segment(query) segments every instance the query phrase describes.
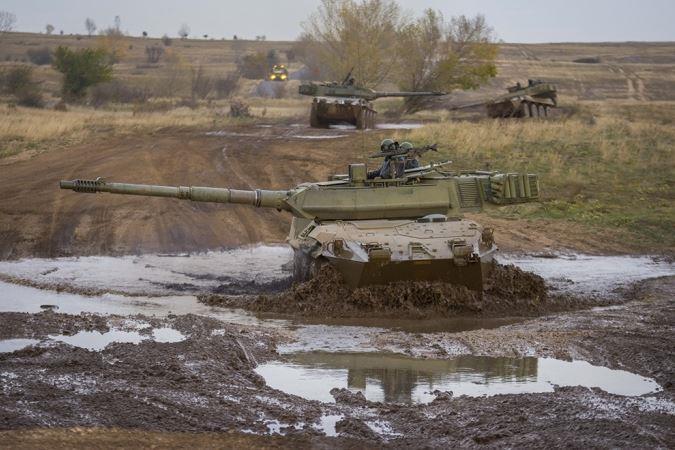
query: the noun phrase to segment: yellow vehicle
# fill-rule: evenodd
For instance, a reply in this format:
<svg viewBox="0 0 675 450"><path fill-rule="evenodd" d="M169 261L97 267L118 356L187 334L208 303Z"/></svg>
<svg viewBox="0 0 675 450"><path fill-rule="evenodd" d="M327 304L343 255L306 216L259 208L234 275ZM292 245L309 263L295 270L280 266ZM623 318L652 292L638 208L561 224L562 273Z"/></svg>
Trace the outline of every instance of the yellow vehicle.
<svg viewBox="0 0 675 450"><path fill-rule="evenodd" d="M285 65L274 65L268 77L270 81L286 81L288 78L288 71Z"/></svg>

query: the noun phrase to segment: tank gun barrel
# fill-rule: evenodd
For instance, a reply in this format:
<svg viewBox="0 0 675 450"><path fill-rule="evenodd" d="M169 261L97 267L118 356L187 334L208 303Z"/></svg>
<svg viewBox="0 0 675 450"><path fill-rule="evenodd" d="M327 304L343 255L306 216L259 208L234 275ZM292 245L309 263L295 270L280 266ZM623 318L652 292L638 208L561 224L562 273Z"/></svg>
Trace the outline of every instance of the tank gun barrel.
<svg viewBox="0 0 675 450"><path fill-rule="evenodd" d="M440 96L447 95L447 92L433 91L428 91L408 92L404 91L400 92L386 91L373 91L373 99L388 97L408 97L431 96Z"/></svg>
<svg viewBox="0 0 675 450"><path fill-rule="evenodd" d="M94 180L87 180L81 179L60 181L60 188L72 190L82 193L91 193L106 192L116 194L161 197L169 197L200 202L231 203L288 210L288 206L285 202L289 195L289 191L259 190L241 190L222 188L187 186L166 186L107 182L99 178Z"/></svg>

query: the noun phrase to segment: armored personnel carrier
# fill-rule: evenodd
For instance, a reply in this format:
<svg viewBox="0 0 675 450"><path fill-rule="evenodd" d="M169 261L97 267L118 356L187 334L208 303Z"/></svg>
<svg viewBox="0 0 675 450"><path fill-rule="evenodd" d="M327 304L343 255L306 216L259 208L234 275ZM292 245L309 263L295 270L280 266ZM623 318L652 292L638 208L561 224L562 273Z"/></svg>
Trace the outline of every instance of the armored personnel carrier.
<svg viewBox="0 0 675 450"><path fill-rule="evenodd" d="M341 83L334 82L322 83L308 83L299 85L299 94L313 97L310 116L310 126L314 128L326 128L333 124L340 124L345 123L353 125L358 129L374 128L376 112L372 103L375 99L386 97L444 96L445 92L379 92L367 88L356 86L350 72Z"/></svg>
<svg viewBox="0 0 675 450"><path fill-rule="evenodd" d="M538 176L530 174L483 172L451 172L444 170L449 161L405 170L401 177L388 179L368 179L365 164L350 164L346 175L334 175L330 181L305 183L287 190L241 190L209 187L161 186L109 182L101 179L61 181L59 187L83 193L107 192L116 194L167 197L200 202L233 203L276 209L289 212L293 218L287 241L294 250L294 275L297 280L305 280L316 275L323 264L332 264L351 287L405 280L439 280L464 285L474 290L481 290L496 250L492 231L471 220L463 219L462 213L479 211L484 207L535 201L539 194Z"/></svg>
<svg viewBox="0 0 675 450"><path fill-rule="evenodd" d="M452 109L465 109L483 105L486 107L487 115L492 118L515 118L548 116L548 109L557 107L557 90L555 85L537 80L528 80L527 86L522 86L520 82L507 88L507 93L487 101L460 106Z"/></svg>

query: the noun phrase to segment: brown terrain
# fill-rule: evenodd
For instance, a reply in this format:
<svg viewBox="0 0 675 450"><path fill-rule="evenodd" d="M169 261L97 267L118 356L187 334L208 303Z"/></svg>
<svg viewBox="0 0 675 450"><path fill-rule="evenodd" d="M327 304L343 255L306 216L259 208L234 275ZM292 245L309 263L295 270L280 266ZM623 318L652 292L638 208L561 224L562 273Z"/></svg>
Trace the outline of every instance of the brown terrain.
<svg viewBox="0 0 675 450"><path fill-rule="evenodd" d="M48 284L49 269L31 280L0 274L0 340L34 339L40 342L15 351L0 351L0 446L14 448L216 447L221 448L537 447L674 448L675 277L669 276L638 282L581 293L569 279L564 291L539 277L512 267L500 269L484 297L428 285L349 291L315 281L270 294L253 285L253 296L205 296L188 312L163 315L100 313L95 305L161 305L175 289L155 298L127 297L104 286L82 285L78 271L62 284ZM224 119L224 99L164 112L137 113L136 106L116 105L102 110L72 105L67 113L3 106L0 110L0 262L8 267L14 260L31 257L189 253L284 241L290 222L289 214L242 206L192 203L180 200L77 193L57 189L60 179L95 178L134 183L280 189L346 172L348 162L364 162L384 137L431 139L444 127L456 146L478 163L491 147L513 149L517 167L547 150L549 182L542 178L545 205L554 213L529 216L526 208L470 216L493 229L501 251L528 254L546 263L562 259L557 251L593 254L663 255L648 260L655 264L673 255L672 177L662 155L672 152L672 128L675 97L675 43L624 43L620 44L503 44L498 62L499 76L480 91L454 94L437 109L406 117L395 116L396 103L383 100L380 121L435 124L418 130L311 130L307 125L307 100L294 95L291 81L286 99L268 99L251 94L258 81L244 80L238 94L251 103L256 118L239 120ZM549 392L469 397L444 391L428 404L371 401L348 389L331 389L334 403L311 400L270 387L255 369L268 362L289 362L295 353L283 353L284 346L309 354L369 351L373 358L413 358L415 377L429 364L464 356L578 361L648 377L661 387L655 392L633 397L580 386L556 386ZM507 85L534 77L557 83L563 106L550 120L534 120L521 127L485 119L481 111L457 112L443 110L501 93ZM233 69L235 56L249 50L289 49L290 42L175 41L172 48L193 63L202 62L210 75ZM26 48L57 45L86 46L89 39L12 32L0 46L0 67L24 58ZM143 47L158 40L129 39L130 49L114 75L125 82L138 85L160 80L163 64L144 66ZM113 330L139 331L146 339L136 344L115 342L96 352L54 339L84 331L104 333ZM649 225L661 231L642 239L625 225L635 203L652 205ZM43 65L35 69L52 107L57 101L59 75ZM412 373L383 367L374 376L383 385L406 387ZM186 336L179 342L159 342L148 338L153 330L167 326ZM445 322L429 331L418 317L470 321L471 327L454 328ZM590 179L583 170L591 157L595 168L612 163L602 179ZM66 314L49 304L88 304L92 312ZM564 138L580 131L598 141L555 140L559 129ZM49 297L36 313L19 309L42 295ZM265 315L241 317L226 307L243 307ZM441 295L446 301L442 311L428 300ZM335 419L333 434L321 424L327 416ZM617 213L609 203L635 202ZM374 320L362 327L338 319ZM557 197L570 208L556 216ZM592 196L599 190L616 194L612 199ZM660 178L650 186L645 182L658 168ZM492 141L507 134L503 148ZM619 218L606 227L605 215ZM398 325L414 321L413 331ZM536 146L517 151L533 140ZM377 312L393 312L384 320ZM78 129L72 122L87 121Z"/></svg>

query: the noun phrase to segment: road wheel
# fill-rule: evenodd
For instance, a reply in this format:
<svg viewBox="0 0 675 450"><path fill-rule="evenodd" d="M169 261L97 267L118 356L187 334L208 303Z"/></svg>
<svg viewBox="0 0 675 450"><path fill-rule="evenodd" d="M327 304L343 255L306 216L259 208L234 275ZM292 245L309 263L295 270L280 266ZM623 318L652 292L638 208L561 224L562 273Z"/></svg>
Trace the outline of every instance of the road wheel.
<svg viewBox="0 0 675 450"><path fill-rule="evenodd" d="M367 127L366 122L366 118L367 112L362 108L358 111L357 115L356 126L357 129L362 130L366 128Z"/></svg>
<svg viewBox="0 0 675 450"><path fill-rule="evenodd" d="M310 127L315 128L321 128L321 124L318 118L317 108L316 103L313 103L311 108L310 117Z"/></svg>

